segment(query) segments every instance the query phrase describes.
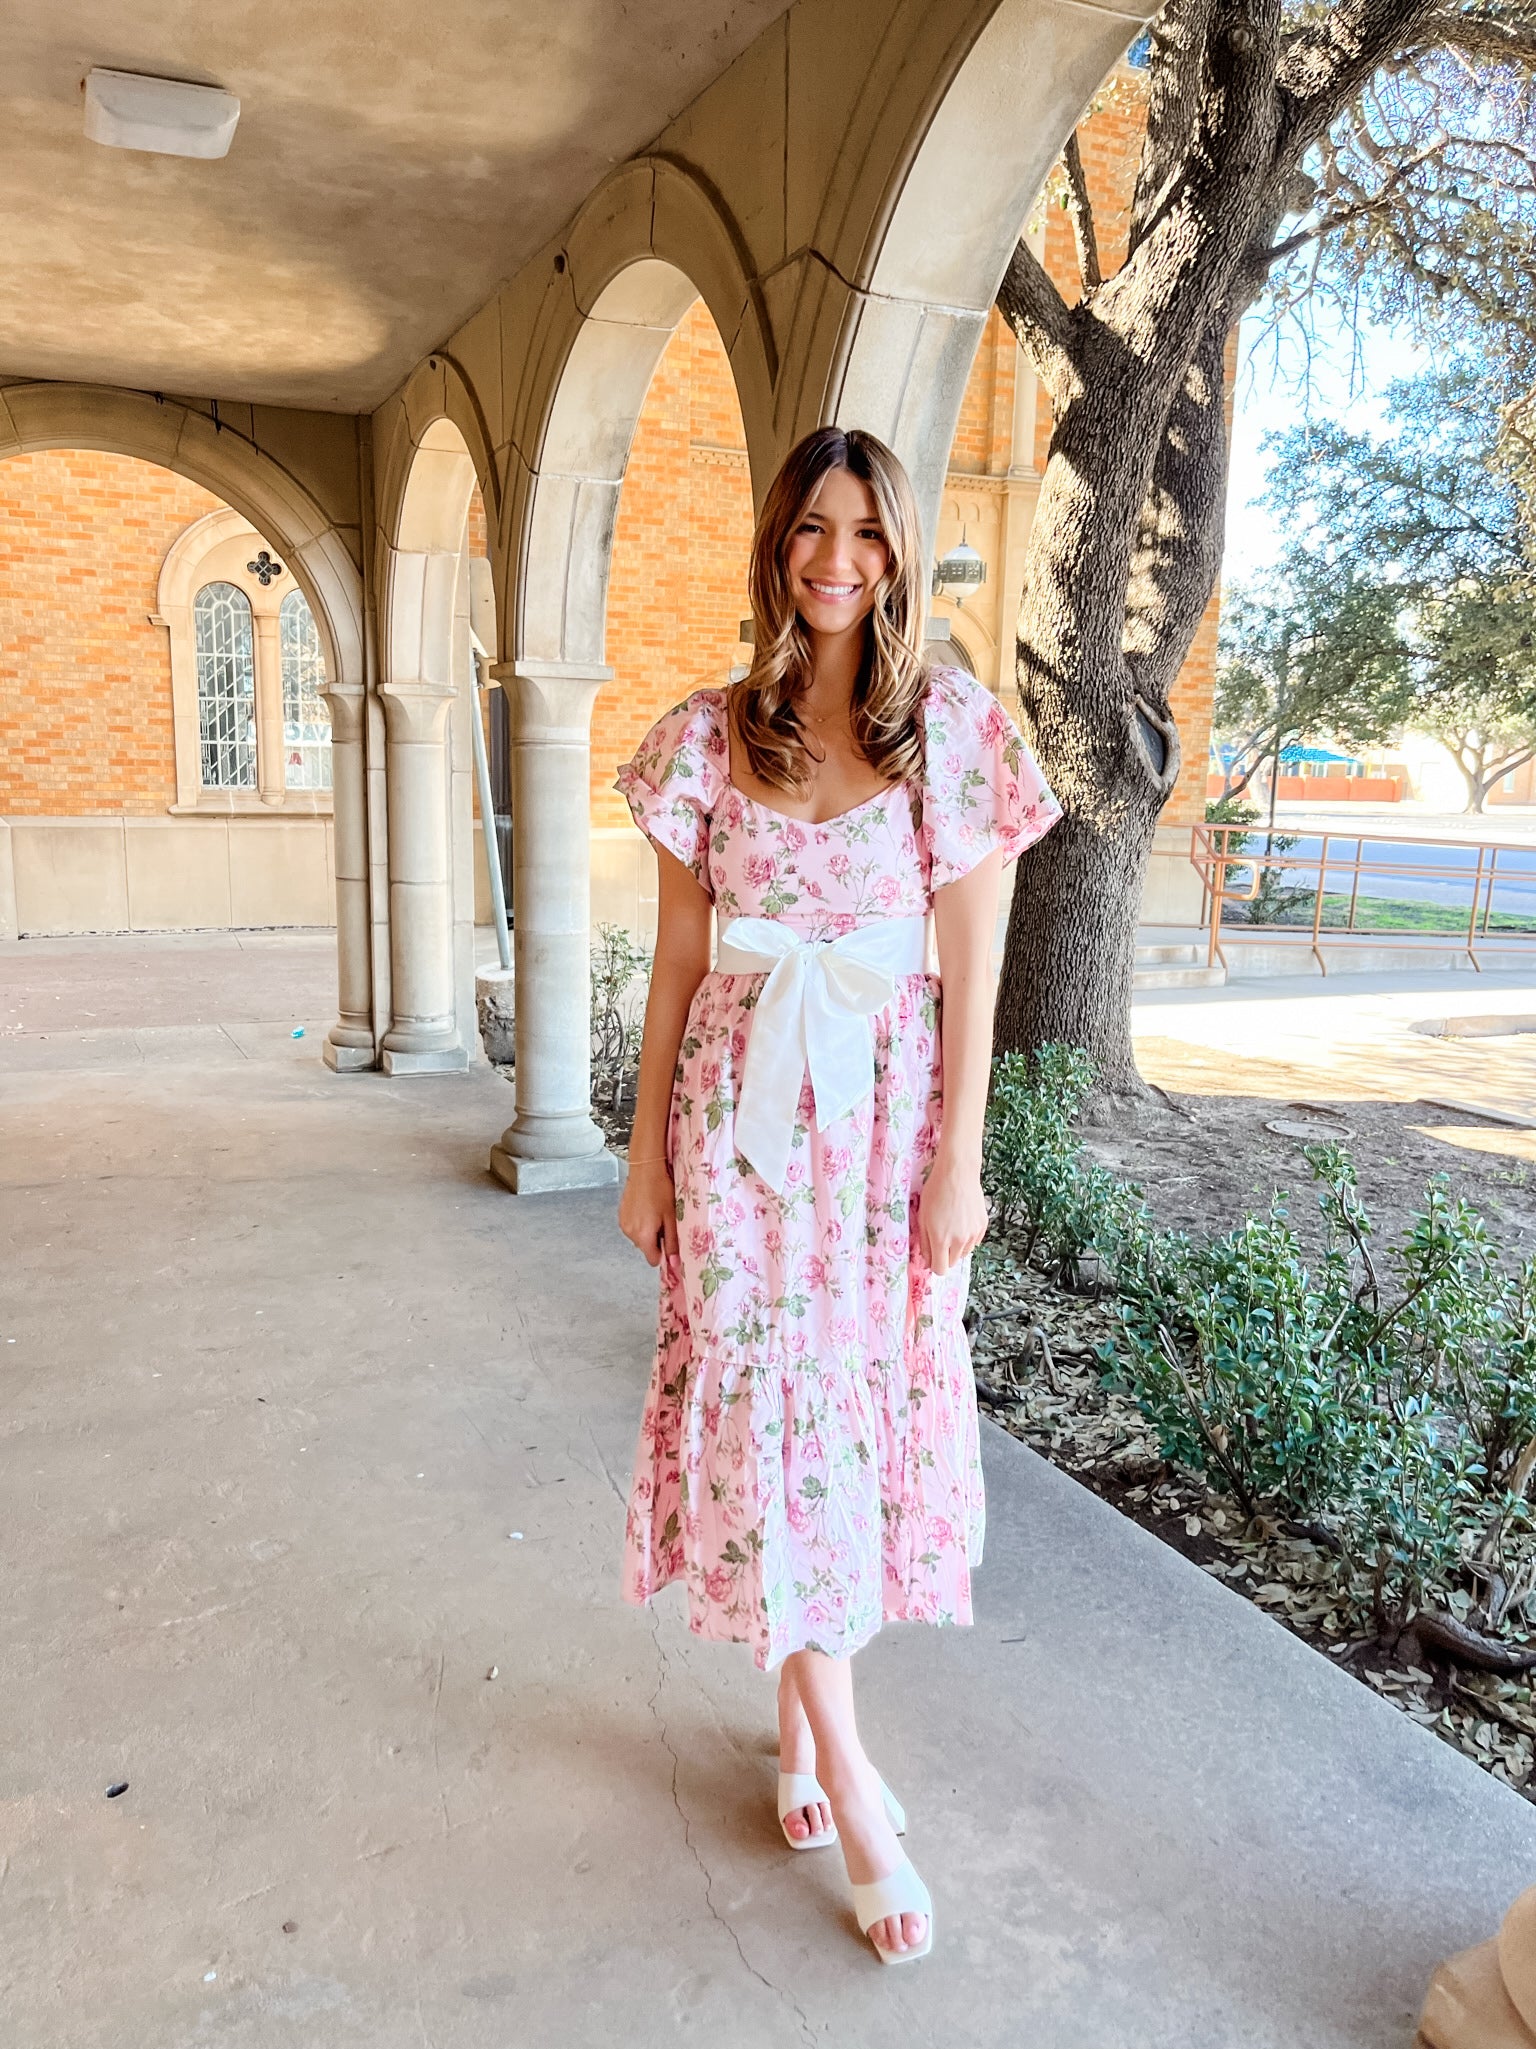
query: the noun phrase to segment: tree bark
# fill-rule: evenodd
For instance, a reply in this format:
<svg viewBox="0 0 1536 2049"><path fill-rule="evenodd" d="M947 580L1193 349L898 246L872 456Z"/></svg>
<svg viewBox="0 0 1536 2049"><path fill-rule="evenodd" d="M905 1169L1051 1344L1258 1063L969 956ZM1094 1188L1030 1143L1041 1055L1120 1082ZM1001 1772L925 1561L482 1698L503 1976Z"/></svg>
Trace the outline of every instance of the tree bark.
<svg viewBox="0 0 1536 2049"><path fill-rule="evenodd" d="M1129 1030L1137 920L1156 815L1149 805L1138 815L1106 824L1067 812L1054 828L1020 856L1010 911L1007 941L1010 974L999 990L994 1041L1000 1052L1061 1042L1086 1049L1095 1062L1101 1095L1139 1100L1149 1093L1137 1070Z"/></svg>

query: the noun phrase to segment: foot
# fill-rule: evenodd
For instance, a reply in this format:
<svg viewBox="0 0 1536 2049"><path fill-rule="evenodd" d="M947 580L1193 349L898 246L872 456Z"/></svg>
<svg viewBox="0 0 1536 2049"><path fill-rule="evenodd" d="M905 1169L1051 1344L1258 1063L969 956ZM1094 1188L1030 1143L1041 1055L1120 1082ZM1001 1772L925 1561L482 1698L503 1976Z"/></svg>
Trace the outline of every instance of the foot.
<svg viewBox="0 0 1536 2049"><path fill-rule="evenodd" d="M869 1884L893 1874L906 1860L883 1800L879 1776L867 1759L861 1757L850 1773L824 1776L850 1882L855 1885ZM876 1945L896 1956L923 1945L930 1924L925 1913L904 1913L873 1923L867 1932Z"/></svg>
<svg viewBox="0 0 1536 2049"><path fill-rule="evenodd" d="M816 1769L815 1743L809 1723L794 1688L781 1678L778 1693L779 1743L779 1772L814 1774ZM786 1834L796 1841L808 1841L832 1828L831 1806L822 1802L789 1811L783 1823Z"/></svg>

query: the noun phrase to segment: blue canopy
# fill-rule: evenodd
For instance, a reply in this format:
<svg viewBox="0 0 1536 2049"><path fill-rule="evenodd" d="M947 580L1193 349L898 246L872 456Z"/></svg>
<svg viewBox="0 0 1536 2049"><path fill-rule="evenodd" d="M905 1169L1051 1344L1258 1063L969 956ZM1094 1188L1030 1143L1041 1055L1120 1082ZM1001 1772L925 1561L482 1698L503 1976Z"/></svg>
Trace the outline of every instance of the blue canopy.
<svg viewBox="0 0 1536 2049"><path fill-rule="evenodd" d="M1293 745L1281 750L1281 766L1299 762L1335 764L1354 766L1356 758L1319 747Z"/></svg>

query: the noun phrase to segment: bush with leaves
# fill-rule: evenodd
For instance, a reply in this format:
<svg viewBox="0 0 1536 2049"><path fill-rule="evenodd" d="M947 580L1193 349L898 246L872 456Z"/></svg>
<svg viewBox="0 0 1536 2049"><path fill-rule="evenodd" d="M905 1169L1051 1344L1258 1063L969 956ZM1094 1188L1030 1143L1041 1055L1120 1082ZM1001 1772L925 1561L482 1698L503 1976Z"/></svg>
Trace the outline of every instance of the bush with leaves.
<svg viewBox="0 0 1536 2049"><path fill-rule="evenodd" d="M634 941L625 926L605 922L598 927L598 942L591 952L591 1048L593 1101L616 1115L637 1077L644 1002L651 969L651 955Z"/></svg>
<svg viewBox="0 0 1536 2049"><path fill-rule="evenodd" d="M1140 1192L1088 1158L1072 1131L1072 1121L1094 1084L1093 1063L1078 1049L1052 1043L1032 1055L1012 1053L995 1060L983 1142L982 1183L999 1241L1012 1241L1024 1263L1037 1262L1068 1288L1082 1285L1090 1265L1096 1281L1112 1270L1120 1247L1144 1227Z"/></svg>
<svg viewBox="0 0 1536 2049"><path fill-rule="evenodd" d="M1513 1275L1501 1264L1480 1217L1437 1178L1382 1277L1370 1250L1370 1222L1359 1205L1353 1163L1340 1146L1308 1149L1330 1238L1322 1262L1310 1269L1280 1203L1220 1238L1197 1244L1178 1234L1153 1235L1120 1277L1123 1346L1117 1363L1168 1457L1202 1473L1245 1508L1302 1523L1339 1554L1349 1590L1388 1640L1412 1626L1425 1631L1469 1572L1482 1592L1482 1621L1495 1627L1534 1583L1525 1494L1536 1459L1536 1373L1533 1369L1533 1274L1529 1263Z"/></svg>
<svg viewBox="0 0 1536 2049"><path fill-rule="evenodd" d="M1211 1240L1155 1229L1140 1192L1085 1159L1070 1122L1093 1082L1089 1062L1072 1048L1048 1047L1032 1062L1013 1054L995 1062L982 1173L1002 1254L1035 1261L1071 1284L1090 1259L1117 1289L1121 1339L1104 1350L1105 1382L1128 1389L1157 1434L1162 1454L1237 1501L1249 1517L1269 1517L1315 1539L1335 1556L1343 1591L1386 1642L1415 1630L1423 1644L1495 1670L1524 1669L1536 1653L1489 1640L1536 1592L1536 1551L1527 1496L1536 1466L1536 1262L1503 1263L1479 1215L1436 1178L1401 1242L1378 1260L1350 1154L1336 1144L1307 1149L1328 1237L1320 1260L1308 1262L1281 1200Z"/></svg>

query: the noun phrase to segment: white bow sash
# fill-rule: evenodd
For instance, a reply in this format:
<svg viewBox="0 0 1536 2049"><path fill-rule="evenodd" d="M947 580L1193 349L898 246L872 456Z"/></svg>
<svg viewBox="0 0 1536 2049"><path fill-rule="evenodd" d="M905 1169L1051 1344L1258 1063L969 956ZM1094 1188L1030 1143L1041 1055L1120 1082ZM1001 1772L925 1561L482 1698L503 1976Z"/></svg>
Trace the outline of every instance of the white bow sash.
<svg viewBox="0 0 1536 2049"><path fill-rule="evenodd" d="M737 1100L734 1131L736 1149L777 1192L784 1190L802 1082L809 1068L818 1127L824 1129L871 1094L875 1077L871 1017L893 1002L897 977L923 972L927 963L927 920L921 916L877 921L828 941L805 941L782 922L766 918L735 918L721 936L715 968L721 973L768 973L759 996Z"/></svg>

